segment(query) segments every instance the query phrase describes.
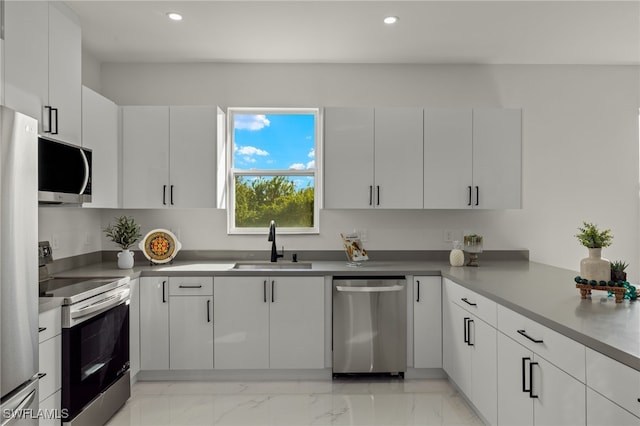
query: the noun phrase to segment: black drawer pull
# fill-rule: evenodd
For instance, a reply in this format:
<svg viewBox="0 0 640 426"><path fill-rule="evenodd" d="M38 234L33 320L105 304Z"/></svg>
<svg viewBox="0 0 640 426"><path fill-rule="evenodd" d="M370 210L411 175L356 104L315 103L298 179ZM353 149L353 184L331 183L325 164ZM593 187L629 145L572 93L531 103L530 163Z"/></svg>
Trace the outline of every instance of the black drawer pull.
<svg viewBox="0 0 640 426"><path fill-rule="evenodd" d="M179 285L179 288L186 289L197 289L202 288L202 285L181 285L183 284Z"/></svg>
<svg viewBox="0 0 640 426"><path fill-rule="evenodd" d="M47 330L47 327L39 327L38 331L39 333L44 331Z"/></svg>
<svg viewBox="0 0 640 426"><path fill-rule="evenodd" d="M47 373L39 373L38 376L39 379L41 379L47 375Z"/></svg>
<svg viewBox="0 0 640 426"><path fill-rule="evenodd" d="M477 304L469 301L468 300L467 298L462 298L461 300L471 306L477 306Z"/></svg>
<svg viewBox="0 0 640 426"><path fill-rule="evenodd" d="M543 343L543 340L541 340L533 338L526 334L526 332L523 328L523 330L517 330L517 332L521 335L525 337L531 341L535 343Z"/></svg>

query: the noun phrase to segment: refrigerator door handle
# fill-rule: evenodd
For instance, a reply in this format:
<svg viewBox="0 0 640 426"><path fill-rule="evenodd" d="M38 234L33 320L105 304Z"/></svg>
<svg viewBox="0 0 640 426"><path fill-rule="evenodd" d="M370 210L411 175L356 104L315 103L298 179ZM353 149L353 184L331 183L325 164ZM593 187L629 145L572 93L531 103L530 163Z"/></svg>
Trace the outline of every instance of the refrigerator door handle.
<svg viewBox="0 0 640 426"><path fill-rule="evenodd" d="M19 413L27 407L33 402L36 395L37 389L34 389L23 399L15 409L8 409L10 414L3 421L0 426L8 426L12 424L17 422L20 418ZM5 414L4 411L2 414L4 419Z"/></svg>

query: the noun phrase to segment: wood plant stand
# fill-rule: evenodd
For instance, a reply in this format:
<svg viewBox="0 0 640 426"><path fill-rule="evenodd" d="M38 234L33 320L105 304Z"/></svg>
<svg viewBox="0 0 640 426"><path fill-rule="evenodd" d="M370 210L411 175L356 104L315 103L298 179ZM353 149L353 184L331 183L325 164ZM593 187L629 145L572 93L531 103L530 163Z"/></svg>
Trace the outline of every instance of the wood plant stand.
<svg viewBox="0 0 640 426"><path fill-rule="evenodd" d="M623 287L605 286L595 286L588 284L584 284L576 283L576 288L580 289L581 299L586 299L587 295L591 295L591 290L608 291L615 293L615 303L622 303L626 292L627 288Z"/></svg>

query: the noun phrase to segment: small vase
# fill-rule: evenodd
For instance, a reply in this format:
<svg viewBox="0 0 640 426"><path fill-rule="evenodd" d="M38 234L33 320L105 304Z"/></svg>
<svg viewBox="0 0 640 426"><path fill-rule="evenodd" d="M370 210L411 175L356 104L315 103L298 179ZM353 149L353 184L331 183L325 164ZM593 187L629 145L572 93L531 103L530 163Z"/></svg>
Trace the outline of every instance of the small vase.
<svg viewBox="0 0 640 426"><path fill-rule="evenodd" d="M123 269L132 269L134 265L134 252L130 250L126 249L121 251L117 253L118 263L118 268Z"/></svg>
<svg viewBox="0 0 640 426"><path fill-rule="evenodd" d="M462 244L458 241L454 241L453 248L450 253L450 262L451 266L464 266L464 253L462 249Z"/></svg>
<svg viewBox="0 0 640 426"><path fill-rule="evenodd" d="M580 277L589 281L594 280L598 282L603 281L609 281L611 278L610 261L601 257L601 248L589 248L589 257L582 259L580 263Z"/></svg>

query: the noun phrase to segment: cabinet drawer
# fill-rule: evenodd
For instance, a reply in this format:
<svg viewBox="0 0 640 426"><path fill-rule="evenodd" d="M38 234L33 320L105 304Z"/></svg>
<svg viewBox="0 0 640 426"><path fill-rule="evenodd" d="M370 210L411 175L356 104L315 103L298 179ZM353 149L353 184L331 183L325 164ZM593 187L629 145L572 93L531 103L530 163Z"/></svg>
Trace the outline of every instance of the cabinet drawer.
<svg viewBox="0 0 640 426"><path fill-rule="evenodd" d="M39 344L39 374L44 374L39 381L39 397L41 402L61 388L61 335L56 336Z"/></svg>
<svg viewBox="0 0 640 426"><path fill-rule="evenodd" d="M213 277L169 277L169 294L173 296L190 295L213 295Z"/></svg>
<svg viewBox="0 0 640 426"><path fill-rule="evenodd" d="M585 347L571 339L513 311L502 306L498 306L498 329L502 332L582 382L585 383Z"/></svg>
<svg viewBox="0 0 640 426"><path fill-rule="evenodd" d="M39 327L41 331L39 333L39 342L42 342L51 338L56 335L61 334L61 308L56 308L40 313L39 316Z"/></svg>
<svg viewBox="0 0 640 426"><path fill-rule="evenodd" d="M640 372L589 348L586 348L586 385L638 416L640 415Z"/></svg>
<svg viewBox="0 0 640 426"><path fill-rule="evenodd" d="M447 295L447 300L451 301L494 327L496 326L497 315L496 311L498 307L496 303L464 287L457 284L450 280L445 278L445 291Z"/></svg>
<svg viewBox="0 0 640 426"><path fill-rule="evenodd" d="M57 392L45 399L40 401L39 408L43 416L39 418L38 422L38 426L60 426L62 414L61 409L61 392L59 389Z"/></svg>

